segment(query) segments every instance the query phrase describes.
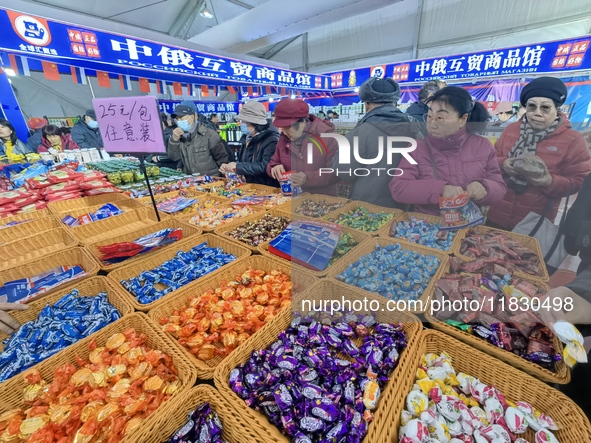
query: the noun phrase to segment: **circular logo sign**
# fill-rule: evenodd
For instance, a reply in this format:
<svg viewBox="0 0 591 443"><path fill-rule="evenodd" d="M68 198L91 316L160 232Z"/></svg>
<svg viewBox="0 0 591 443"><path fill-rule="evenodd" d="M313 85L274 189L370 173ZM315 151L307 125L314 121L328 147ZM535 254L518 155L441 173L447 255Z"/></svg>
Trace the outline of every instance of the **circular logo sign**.
<svg viewBox="0 0 591 443"><path fill-rule="evenodd" d="M383 66L376 66L371 69L371 77L384 78L385 74L385 70Z"/></svg>
<svg viewBox="0 0 591 443"><path fill-rule="evenodd" d="M15 28L21 38L30 44L38 46L46 46L50 41L50 33L46 26L37 19L29 16L18 16L14 22Z"/></svg>

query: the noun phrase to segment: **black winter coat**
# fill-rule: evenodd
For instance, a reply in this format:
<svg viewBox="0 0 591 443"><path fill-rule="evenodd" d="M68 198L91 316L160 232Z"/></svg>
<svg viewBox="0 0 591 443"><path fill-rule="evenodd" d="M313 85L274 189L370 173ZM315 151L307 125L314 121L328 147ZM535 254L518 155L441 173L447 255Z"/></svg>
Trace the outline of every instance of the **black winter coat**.
<svg viewBox="0 0 591 443"><path fill-rule="evenodd" d="M420 122L426 122L426 117L425 117L428 112L428 106L420 102L415 102L407 108L406 113L407 115L411 116Z"/></svg>
<svg viewBox="0 0 591 443"><path fill-rule="evenodd" d="M28 137L27 142L28 147L30 148L32 152L37 152L39 146L42 142L42 129L37 129L39 130L36 130Z"/></svg>
<svg viewBox="0 0 591 443"><path fill-rule="evenodd" d="M71 137L74 142L79 145L81 149L97 148L101 148L104 146L100 131L100 129L91 129L81 118L72 128L71 133Z"/></svg>
<svg viewBox="0 0 591 443"><path fill-rule="evenodd" d="M275 152L277 143L279 139L279 133L275 127L272 126L263 132L256 134L246 145L246 134L242 137L241 142L243 146L238 156L239 160L236 165L236 170L237 174L244 175L248 184L249 183L259 184L276 187L280 187L278 181L268 176L266 172L267 165Z"/></svg>

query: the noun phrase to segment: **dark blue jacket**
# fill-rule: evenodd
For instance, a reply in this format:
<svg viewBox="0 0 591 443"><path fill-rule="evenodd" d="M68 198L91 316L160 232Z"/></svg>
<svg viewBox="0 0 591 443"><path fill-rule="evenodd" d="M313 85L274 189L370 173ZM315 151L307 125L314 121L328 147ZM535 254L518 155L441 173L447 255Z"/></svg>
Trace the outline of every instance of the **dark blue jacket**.
<svg viewBox="0 0 591 443"><path fill-rule="evenodd" d="M38 152L38 148L40 144L41 146L42 140L42 129L37 129L28 137L27 142L28 147L30 148L32 152Z"/></svg>
<svg viewBox="0 0 591 443"><path fill-rule="evenodd" d="M71 136L73 141L79 145L81 149L97 148L101 148L104 146L101 135L99 129L92 129L81 119L74 125L71 131Z"/></svg>

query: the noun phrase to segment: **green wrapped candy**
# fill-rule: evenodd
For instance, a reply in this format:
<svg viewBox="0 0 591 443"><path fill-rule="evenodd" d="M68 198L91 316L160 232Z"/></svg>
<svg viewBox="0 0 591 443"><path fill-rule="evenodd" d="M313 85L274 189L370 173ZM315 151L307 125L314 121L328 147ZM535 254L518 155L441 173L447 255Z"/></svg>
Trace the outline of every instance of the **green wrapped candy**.
<svg viewBox="0 0 591 443"><path fill-rule="evenodd" d="M444 322L447 324L469 333L471 334L472 332L472 326L468 324L463 323L459 321L449 319Z"/></svg>
<svg viewBox="0 0 591 443"><path fill-rule="evenodd" d="M339 215L335 222L340 225L367 232L376 232L387 223L394 218L394 213L383 212L377 213L373 213L362 207L353 210Z"/></svg>
<svg viewBox="0 0 591 443"><path fill-rule="evenodd" d="M125 171L120 173L121 177L123 183L130 183L134 182L134 173L131 171Z"/></svg>
<svg viewBox="0 0 591 443"><path fill-rule="evenodd" d="M336 246L332 256L329 262L328 266L331 266L334 262L342 257L356 246L359 244L350 234L346 233L345 234L341 233L339 240Z"/></svg>
<svg viewBox="0 0 591 443"><path fill-rule="evenodd" d="M134 180L137 181L141 181L145 180L145 175L143 174L138 170L134 170L133 172Z"/></svg>
<svg viewBox="0 0 591 443"><path fill-rule="evenodd" d="M116 185L121 184L122 182L122 180L121 173L117 172L111 172L107 174L107 177L110 182Z"/></svg>

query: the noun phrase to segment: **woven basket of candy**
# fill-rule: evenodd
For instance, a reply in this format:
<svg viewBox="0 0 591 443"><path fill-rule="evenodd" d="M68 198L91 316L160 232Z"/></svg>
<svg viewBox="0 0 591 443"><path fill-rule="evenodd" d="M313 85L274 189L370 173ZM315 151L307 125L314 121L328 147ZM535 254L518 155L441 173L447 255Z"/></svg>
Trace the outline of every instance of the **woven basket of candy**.
<svg viewBox="0 0 591 443"><path fill-rule="evenodd" d="M428 309L435 287L435 283L440 277L446 268L449 257L445 252L411 243L402 240L371 237L363 243L355 248L354 255L359 258L353 262L353 255L348 261L341 261L330 268L327 277L343 282L365 295L371 294L381 295L395 301L400 301L404 309L410 312L421 313Z"/></svg>
<svg viewBox="0 0 591 443"><path fill-rule="evenodd" d="M214 230L243 218L265 211L265 208L259 205L240 206L236 206L226 200L226 202L207 209L205 209L185 215L181 219L186 222L199 228L204 232L214 232Z"/></svg>
<svg viewBox="0 0 591 443"><path fill-rule="evenodd" d="M131 200L130 197L122 193L107 193L94 196L84 197L61 201L48 203L48 209L55 215L67 212L71 210L101 205L129 200Z"/></svg>
<svg viewBox="0 0 591 443"><path fill-rule="evenodd" d="M0 383L20 374L23 370L48 358L60 351L99 330L126 315L133 313L133 308L126 300L118 288L104 277L96 277L87 279L63 289L40 300L28 304L29 309L9 311L9 315L21 325L12 335L0 333L0 341L6 340L6 344L0 343Z"/></svg>
<svg viewBox="0 0 591 443"><path fill-rule="evenodd" d="M478 226L462 230L459 234L459 245L455 255L466 261L471 261L480 258L489 259L488 250L495 257L498 263L506 266L508 262L515 267L515 276L546 282L550 279L539 243L535 238L507 231L499 230L484 226Z"/></svg>
<svg viewBox="0 0 591 443"><path fill-rule="evenodd" d="M0 243L5 243L10 242L43 232L49 231L60 227L63 225L52 216L32 220L28 222L15 225L0 229Z"/></svg>
<svg viewBox="0 0 591 443"><path fill-rule="evenodd" d="M289 311L293 294L301 293L317 282L316 278L304 272L292 270L291 266L285 262L261 256L252 256L226 267L219 272L179 291L175 297L159 304L149 312L149 316L161 325L162 330L179 342L196 368L199 379L212 379L216 368L235 348L249 339L255 331L261 328L280 312ZM216 303L227 299L230 305L218 312Z"/></svg>
<svg viewBox="0 0 591 443"><path fill-rule="evenodd" d="M531 442L591 442L591 425L579 407L565 395L541 381L516 369L497 359L439 331L425 330L421 335L417 352L413 357L410 371L414 376L397 387L403 394L391 407L389 419L392 429L399 429L398 438L402 441L427 441L432 438L442 441L455 434L460 441ZM428 408L430 402L436 402L437 408ZM445 423L450 426L444 427L440 424Z"/></svg>
<svg viewBox="0 0 591 443"><path fill-rule="evenodd" d="M564 347L557 336L546 329L535 313L523 305L517 303L518 299L506 296L503 302L499 297L504 295L500 290L494 292L499 286L499 282L492 282L487 278L481 278L462 269L458 269L457 277L446 278L451 272L449 262L440 279L435 282L434 306L443 306L442 298L452 301L465 296L459 292L463 287L473 297L473 289L479 292L481 298L478 302L478 309L455 309L441 310L434 314L430 311L425 312L426 319L434 328L446 333L531 375L540 380L551 383L567 384L570 380L570 370L564 361L555 359L553 355L561 355ZM531 304L543 310L541 299L550 289L544 282L533 280L529 281L520 277L515 277L510 287L515 297L518 292L526 293L531 300L536 299L540 302ZM534 358L540 350L546 355ZM494 278L499 281L503 276L499 275ZM532 353L526 352L531 347ZM458 258L450 259L457 262Z"/></svg>
<svg viewBox="0 0 591 443"><path fill-rule="evenodd" d="M45 217L52 215L51 211L47 209L42 209L20 213L18 214L0 218L0 226L4 226L16 224L21 224L18 222L23 222Z"/></svg>
<svg viewBox="0 0 591 443"><path fill-rule="evenodd" d="M451 255L458 249L461 242L459 231L446 231L439 229L445 224L441 217L426 214L411 212L405 212L396 217L393 221L382 228L379 232L379 237L390 238L399 238L406 241L435 249L441 250ZM393 236L390 235L392 227L393 223L397 233Z"/></svg>
<svg viewBox="0 0 591 443"><path fill-rule="evenodd" d="M357 256L357 247L370 238L369 234L345 227L341 227L341 232L340 237L334 252L326 268L321 271L310 269L274 254L269 251L270 240L258 246L258 249L261 254L290 262L294 270L300 270L305 271L316 277L321 278L327 275L333 265L338 263L353 262ZM300 219L307 218L297 214L293 218ZM321 222L323 220L312 219L307 220Z"/></svg>
<svg viewBox="0 0 591 443"><path fill-rule="evenodd" d="M59 214L55 214L55 217L63 221L66 216L69 216L78 219L79 217L92 214L98 211L105 206L102 204L87 207L72 209ZM114 203L110 202L108 203L114 206L123 213L136 209L145 207L136 200L122 200ZM88 218L92 221L86 221L89 222L94 222L94 219ZM112 216L116 216L121 214L111 215Z"/></svg>
<svg viewBox="0 0 591 443"><path fill-rule="evenodd" d="M183 436L183 441L198 441L201 435L207 434L208 439L203 441L223 441L229 443L276 443L272 436L267 433L265 429L247 421L245 417L238 415L216 389L206 384L202 384L193 388L185 394L171 401L168 414L160 416L159 421L149 430L145 430L137 440L143 443L166 443L179 441L175 438ZM203 431L204 426L208 431Z"/></svg>
<svg viewBox="0 0 591 443"><path fill-rule="evenodd" d="M0 257L2 257L0 264L0 270L26 263L49 254L77 246L79 241L74 237L65 228L59 228L39 233L7 243L0 244Z"/></svg>
<svg viewBox="0 0 591 443"><path fill-rule="evenodd" d="M351 201L350 203L334 211L329 216L323 217L327 220L374 236L378 236L381 229L388 225L404 211L397 209L383 207L360 201Z"/></svg>
<svg viewBox="0 0 591 443"><path fill-rule="evenodd" d="M254 253L259 253L258 246L263 243L271 240L275 238L288 226L291 221L291 214L287 212L275 210L268 210L264 212L259 212L250 216L241 218L231 223L226 224L214 230L215 234L231 240L249 248Z"/></svg>
<svg viewBox="0 0 591 443"><path fill-rule="evenodd" d="M195 184L191 187L196 191L201 192L209 194L215 194L219 189L223 189L226 183L226 181L220 178L218 180L210 183L200 184Z"/></svg>
<svg viewBox="0 0 591 443"><path fill-rule="evenodd" d="M167 214L171 216L176 216L183 217L191 213L199 212L201 210L227 202L226 199L218 196L197 191L191 188L160 194L154 197L157 204L161 210L159 212ZM152 201L149 196L137 199L142 205L152 207ZM178 199L176 207L171 205ZM172 204L169 206L164 205L168 202ZM190 200L197 200L191 204Z"/></svg>
<svg viewBox="0 0 591 443"><path fill-rule="evenodd" d="M211 234L205 234L198 236L193 236L188 239L175 243L165 250L153 254L135 262L123 266L109 273L108 277L123 291L127 300L136 310L146 312L162 304L168 304L172 298L176 298L179 291L199 280L219 272L225 267L251 255L251 251L247 248L225 239Z"/></svg>
<svg viewBox="0 0 591 443"><path fill-rule="evenodd" d="M35 441L49 441L67 437L77 441L116 441L127 443L135 441L144 429L149 429L163 415L167 414L171 400L186 393L195 383L196 377L194 369L176 344L159 332L158 328L145 314L135 313L126 316L42 362L19 376L15 377L0 385L0 428L5 429L3 437L11 442L14 432L20 432L21 437ZM71 394L66 396L62 393L66 387ZM109 399L106 403L96 398Z"/></svg>
<svg viewBox="0 0 591 443"><path fill-rule="evenodd" d="M149 254L165 249L173 248L177 241L186 239L201 234L201 230L176 218L167 218L160 222L143 227L130 232L92 243L86 246L89 251L100 264L102 270L108 272L121 267L138 261L144 258ZM138 246L140 252L135 255L128 255L127 252L121 252L125 255L120 255L119 251L123 250L127 251L126 243L133 242L141 238L145 239L141 241L142 245L149 243L149 246ZM161 239L156 242L160 246L155 246L156 238L157 234ZM120 257L128 257L121 261ZM177 233L182 236L179 240Z"/></svg>
<svg viewBox="0 0 591 443"><path fill-rule="evenodd" d="M377 442L394 441L395 429L390 427L387 419L393 403L400 395L396 386L405 385L414 375L410 365L414 361L422 325L417 317L409 313L388 311L385 307L386 300L370 295L365 297L345 286L329 280L320 280L316 285L294 299L291 310L284 311L220 364L215 373L215 384L231 406L250 422L264 427L281 442L320 436L319 440L338 441L346 435L350 442ZM335 300L361 303L359 309L353 314L338 310L331 316L331 303ZM267 390L278 395L266 395ZM304 352L293 352L302 347ZM304 417L300 411L309 411ZM312 303L307 305L302 300Z"/></svg>
<svg viewBox="0 0 591 443"><path fill-rule="evenodd" d="M91 223L83 225L72 227L72 233L82 244L88 244L111 238L117 236L151 225L156 224L158 220L153 208L144 207L129 211L117 216L108 218ZM161 221L169 218L164 214L160 214Z"/></svg>
<svg viewBox="0 0 591 443"><path fill-rule="evenodd" d="M326 217L332 217L334 213L351 202L351 200L347 199L319 194L304 193L298 198L292 200L288 210L299 215L316 219L322 219Z"/></svg>
<svg viewBox="0 0 591 443"><path fill-rule="evenodd" d="M100 265L84 247L73 247L44 256L26 263L3 269L1 273L3 284L0 288L0 293L10 290L12 299L23 303L41 298L53 293L65 286L89 277L94 276L100 271ZM27 279L26 284L15 281Z"/></svg>
<svg viewBox="0 0 591 443"><path fill-rule="evenodd" d="M243 198L248 197L267 195L275 194L279 192L278 188L254 184L230 184L229 182L218 185L214 184L203 191L208 192L219 197L226 199L226 201L232 201Z"/></svg>

